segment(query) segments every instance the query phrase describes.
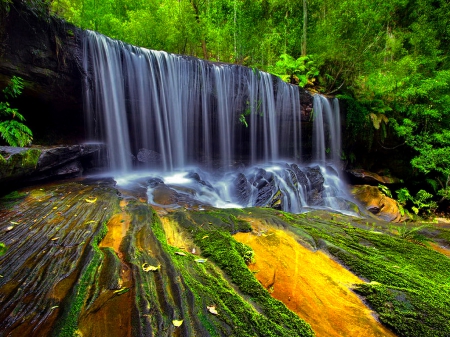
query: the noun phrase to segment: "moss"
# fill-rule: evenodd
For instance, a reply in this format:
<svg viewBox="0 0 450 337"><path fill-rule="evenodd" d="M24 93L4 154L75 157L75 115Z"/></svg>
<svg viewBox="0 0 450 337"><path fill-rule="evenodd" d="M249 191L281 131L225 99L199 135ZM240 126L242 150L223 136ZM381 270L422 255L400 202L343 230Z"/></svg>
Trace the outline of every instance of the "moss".
<svg viewBox="0 0 450 337"><path fill-rule="evenodd" d="M37 149L28 149L23 151L9 155L9 157L5 158L2 156L0 156L0 179L4 179L28 174L32 172L36 169L40 155L41 155L41 151Z"/></svg>
<svg viewBox="0 0 450 337"><path fill-rule="evenodd" d="M450 268L450 261L447 257L424 246L411 242L404 238L392 235L389 224L383 223L373 224L369 227L350 217L335 215L329 220L325 217L313 213L302 216L283 214L283 218L290 226L301 229L311 235L319 246L324 248L357 275L373 283L357 286L357 292L363 295L372 308L378 313L381 322L389 327L400 336L450 336L450 288L448 272ZM440 230L436 237L442 237L446 235L444 230Z"/></svg>
<svg viewBox="0 0 450 337"><path fill-rule="evenodd" d="M82 270L78 281L68 302L68 306L64 312L63 317L60 318L53 332L52 336L65 337L71 337L75 335L78 327L79 316L85 303L88 294L91 287L95 282L94 278L97 273L103 259L103 254L98 247L98 243L104 238L107 232L107 228L106 223L103 223L94 237L93 237L89 246L86 258L89 261Z"/></svg>
<svg viewBox="0 0 450 337"><path fill-rule="evenodd" d="M220 303L221 317L229 325L233 327L232 332L239 336L310 336L314 335L309 325L288 309L284 304L273 298L269 294L256 279L245 263L253 257L253 252L251 248L234 240L231 234L237 231L250 231L250 225L245 221L238 219L233 211L216 210L211 212L179 212L171 216L186 230L192 233L196 245L200 247L203 256L213 261L230 279L232 283L236 285L247 301L233 291L232 287L221 277L211 277L213 267L207 262L205 266L195 266L195 269L204 269L201 281L192 276L192 266L186 263L190 258L176 258L179 262L183 261L186 265L179 265L181 272L192 289L201 294L198 298L210 298L216 304ZM156 234L160 240L164 240L163 235ZM154 228L157 234L160 229ZM257 311L250 303L257 307ZM196 272L202 274L201 270Z"/></svg>

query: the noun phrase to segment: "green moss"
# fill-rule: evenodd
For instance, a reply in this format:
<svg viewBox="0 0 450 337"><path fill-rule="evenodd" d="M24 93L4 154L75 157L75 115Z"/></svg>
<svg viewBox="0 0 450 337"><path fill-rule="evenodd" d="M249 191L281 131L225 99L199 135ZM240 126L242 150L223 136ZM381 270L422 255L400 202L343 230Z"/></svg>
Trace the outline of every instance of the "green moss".
<svg viewBox="0 0 450 337"><path fill-rule="evenodd" d="M400 336L450 336L450 278L448 274L450 267L450 261L447 257L424 246L392 234L388 223L379 223L369 226L362 224L356 219L339 215L333 215L333 219L327 220L327 216L318 216L314 213L301 216L283 214L283 218L291 227L300 228L311 235L319 247L325 249L358 276L373 282L357 286L357 292L365 297L370 306L378 313L380 321L389 327ZM433 233L437 237L442 237L446 235L444 230L439 230L439 234Z"/></svg>
<svg viewBox="0 0 450 337"><path fill-rule="evenodd" d="M89 262L85 266L82 271L78 281L68 302L68 306L64 312L63 317L60 318L56 326L52 335L60 337L71 337L76 335L78 324L79 316L84 305L90 289L95 282L95 277L102 262L103 258L103 254L98 247L98 243L104 238L107 232L107 227L105 222L100 227L97 234L93 237L89 246L86 258Z"/></svg>
<svg viewBox="0 0 450 337"><path fill-rule="evenodd" d="M36 169L40 155L41 155L41 151L37 149L28 149L11 155L6 159L2 156L0 156L0 179L4 179L19 176L28 174L32 172Z"/></svg>
<svg viewBox="0 0 450 337"><path fill-rule="evenodd" d="M237 212L230 210L217 210L210 212L179 212L172 215L179 225L192 234L195 244L200 247L203 256L213 261L223 271L233 284L237 286L242 295L237 294L232 287L208 261L203 265L191 266L189 261L195 257L177 257L178 265L187 283L195 293L199 294L197 302L206 300L216 304L221 313L220 318L233 327L231 335L242 336L310 336L314 335L309 325L288 309L284 304L273 298L269 294L256 279L245 263L253 258L253 252L251 248L234 240L231 234L237 231L248 231L252 228L247 222L237 218ZM160 240L165 240L162 235L156 234ZM195 269L194 275L202 275L200 279L192 276ZM158 233L161 229L154 228L154 232ZM215 324L210 320L211 324Z"/></svg>

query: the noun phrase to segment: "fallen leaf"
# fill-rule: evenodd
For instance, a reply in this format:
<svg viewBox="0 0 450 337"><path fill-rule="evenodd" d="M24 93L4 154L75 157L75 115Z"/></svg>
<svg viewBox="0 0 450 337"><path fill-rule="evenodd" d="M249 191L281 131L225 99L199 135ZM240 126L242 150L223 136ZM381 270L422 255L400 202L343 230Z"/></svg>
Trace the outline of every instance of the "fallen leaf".
<svg viewBox="0 0 450 337"><path fill-rule="evenodd" d="M185 256L186 256L186 254L182 252L175 252L176 255Z"/></svg>
<svg viewBox="0 0 450 337"><path fill-rule="evenodd" d="M89 203L95 203L97 201L97 197L94 198L90 197L84 200Z"/></svg>
<svg viewBox="0 0 450 337"><path fill-rule="evenodd" d="M207 259L203 259L202 258L198 259L195 259L195 262L200 263L204 263L208 260Z"/></svg>
<svg viewBox="0 0 450 337"><path fill-rule="evenodd" d="M53 210L57 209L56 205L54 208L53 206Z"/></svg>
<svg viewBox="0 0 450 337"><path fill-rule="evenodd" d="M178 327L182 325L183 321L184 320L173 320L172 322L175 327Z"/></svg>
<svg viewBox="0 0 450 337"><path fill-rule="evenodd" d="M142 268L144 272L155 271L159 270L161 267L161 265L155 266L149 265L148 263L144 263L142 266Z"/></svg>
<svg viewBox="0 0 450 337"><path fill-rule="evenodd" d="M114 294L120 295L125 293L129 291L131 289L129 288L122 288L113 292L116 293Z"/></svg>
<svg viewBox="0 0 450 337"><path fill-rule="evenodd" d="M10 231L15 227L13 226L8 226L6 229L6 231Z"/></svg>
<svg viewBox="0 0 450 337"><path fill-rule="evenodd" d="M218 315L218 313L215 306L207 306L207 310L211 313L215 315Z"/></svg>
<svg viewBox="0 0 450 337"><path fill-rule="evenodd" d="M18 222L11 221L9 222L13 225L17 225L20 223Z"/></svg>
<svg viewBox="0 0 450 337"><path fill-rule="evenodd" d="M52 238L51 241L54 241L59 239L59 237L54 237L56 238Z"/></svg>
<svg viewBox="0 0 450 337"><path fill-rule="evenodd" d="M209 235L206 235L202 237L202 240L209 237Z"/></svg>
<svg viewBox="0 0 450 337"><path fill-rule="evenodd" d="M60 306L54 306L49 309L52 310L59 307Z"/></svg>

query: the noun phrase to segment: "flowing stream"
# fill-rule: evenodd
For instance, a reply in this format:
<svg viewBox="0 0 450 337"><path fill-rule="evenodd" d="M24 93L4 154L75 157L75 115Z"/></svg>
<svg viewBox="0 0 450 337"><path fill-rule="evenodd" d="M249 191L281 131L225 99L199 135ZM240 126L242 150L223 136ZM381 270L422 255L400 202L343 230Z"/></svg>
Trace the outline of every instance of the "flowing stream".
<svg viewBox="0 0 450 337"><path fill-rule="evenodd" d="M171 207L178 204L223 207L269 206L297 213L309 206L346 209L341 201L345 194L338 172L340 153L340 123L338 102L319 95L314 95L314 110L312 116L312 133L309 144L310 161L305 162L300 105L299 89L267 73L242 66L207 62L196 58L177 55L135 47L93 32L87 32L84 38L83 59L86 74L85 89L85 108L88 134L91 140L107 142L109 166L120 186L136 180L147 187L150 203Z"/></svg>

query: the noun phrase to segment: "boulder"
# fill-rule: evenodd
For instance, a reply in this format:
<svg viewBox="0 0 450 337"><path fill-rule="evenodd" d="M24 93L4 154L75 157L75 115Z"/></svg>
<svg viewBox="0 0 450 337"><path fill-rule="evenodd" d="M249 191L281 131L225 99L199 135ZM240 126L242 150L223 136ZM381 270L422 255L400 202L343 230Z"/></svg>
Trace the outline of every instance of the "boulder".
<svg viewBox="0 0 450 337"><path fill-rule="evenodd" d="M257 189L257 194L256 199L253 206L266 206L273 196L277 191L277 187L275 181L273 173L267 172L263 169L259 168L255 173L253 177L249 179L250 183Z"/></svg>
<svg viewBox="0 0 450 337"><path fill-rule="evenodd" d="M86 145L80 145L49 147L40 147L22 148L16 147L0 146L0 185L22 185L29 182L52 178L72 177L81 175L84 170L92 167L93 155L100 152L104 146L100 144L88 144Z"/></svg>
<svg viewBox="0 0 450 337"><path fill-rule="evenodd" d="M322 174L319 165L314 167L308 167L304 168L304 171L308 180L308 184L306 185L307 191L307 201L308 205L313 206L320 206L324 204L323 195L324 188L324 184L325 180Z"/></svg>
<svg viewBox="0 0 450 337"><path fill-rule="evenodd" d="M233 198L233 202L234 202L240 205L248 205L249 202L251 197L251 186L246 177L243 173L238 173L236 177L234 179L232 183L231 189L231 193Z"/></svg>
<svg viewBox="0 0 450 337"><path fill-rule="evenodd" d="M378 187L374 186L366 185L355 185L351 190L352 195L365 207L365 209L385 221L397 222L401 221L402 217L396 201L381 192Z"/></svg>

